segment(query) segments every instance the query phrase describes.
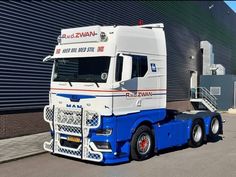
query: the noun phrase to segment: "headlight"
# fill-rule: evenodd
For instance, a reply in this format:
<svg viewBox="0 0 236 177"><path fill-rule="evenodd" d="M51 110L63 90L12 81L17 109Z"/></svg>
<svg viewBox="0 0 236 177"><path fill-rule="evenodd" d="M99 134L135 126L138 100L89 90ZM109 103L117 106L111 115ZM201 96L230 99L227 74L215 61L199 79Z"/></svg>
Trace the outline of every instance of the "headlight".
<svg viewBox="0 0 236 177"><path fill-rule="evenodd" d="M96 135L103 135L108 136L112 134L112 129L100 129L96 131Z"/></svg>

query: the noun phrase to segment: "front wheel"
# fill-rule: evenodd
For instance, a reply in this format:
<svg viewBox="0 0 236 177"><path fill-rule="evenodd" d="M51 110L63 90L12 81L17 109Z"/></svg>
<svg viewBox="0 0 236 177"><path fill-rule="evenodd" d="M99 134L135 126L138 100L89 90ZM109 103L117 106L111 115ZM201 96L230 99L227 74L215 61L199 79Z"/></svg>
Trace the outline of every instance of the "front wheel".
<svg viewBox="0 0 236 177"><path fill-rule="evenodd" d="M197 119L193 121L190 134L189 146L194 148L197 147L201 146L203 144L204 136L204 123L199 119Z"/></svg>
<svg viewBox="0 0 236 177"><path fill-rule="evenodd" d="M150 158L153 154L154 150L154 138L151 129L147 126L144 125L139 127L138 128L134 134L131 141L131 158L134 160L140 161L143 160Z"/></svg>

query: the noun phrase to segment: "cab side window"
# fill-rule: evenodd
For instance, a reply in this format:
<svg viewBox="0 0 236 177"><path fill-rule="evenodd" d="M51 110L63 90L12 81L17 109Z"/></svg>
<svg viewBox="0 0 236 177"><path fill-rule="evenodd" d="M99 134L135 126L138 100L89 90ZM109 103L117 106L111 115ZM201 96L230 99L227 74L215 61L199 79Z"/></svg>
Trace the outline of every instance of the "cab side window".
<svg viewBox="0 0 236 177"><path fill-rule="evenodd" d="M132 78L139 77L143 77L146 73L148 69L147 58L146 56L132 55Z"/></svg>

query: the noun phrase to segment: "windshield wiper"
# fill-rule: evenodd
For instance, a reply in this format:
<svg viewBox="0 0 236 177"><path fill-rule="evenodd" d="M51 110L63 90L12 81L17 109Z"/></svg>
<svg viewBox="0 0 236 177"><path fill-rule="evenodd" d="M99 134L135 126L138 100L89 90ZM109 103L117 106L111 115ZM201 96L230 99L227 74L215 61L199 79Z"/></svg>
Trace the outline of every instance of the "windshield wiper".
<svg viewBox="0 0 236 177"><path fill-rule="evenodd" d="M71 81L68 81L69 84L72 88L72 84Z"/></svg>
<svg viewBox="0 0 236 177"><path fill-rule="evenodd" d="M99 88L99 86L97 82L95 80L94 84L95 83L98 88Z"/></svg>
<svg viewBox="0 0 236 177"><path fill-rule="evenodd" d="M94 82L99 89L99 87L98 82L94 80L91 80L93 79L88 77L83 79L86 81L93 82Z"/></svg>

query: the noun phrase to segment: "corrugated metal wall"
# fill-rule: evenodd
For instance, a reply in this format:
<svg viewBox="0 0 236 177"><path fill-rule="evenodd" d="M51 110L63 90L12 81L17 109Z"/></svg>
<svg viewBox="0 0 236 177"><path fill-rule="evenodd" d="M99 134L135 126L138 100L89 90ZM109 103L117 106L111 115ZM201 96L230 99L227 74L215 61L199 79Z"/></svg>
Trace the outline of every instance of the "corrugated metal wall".
<svg viewBox="0 0 236 177"><path fill-rule="evenodd" d="M201 55L199 47L200 40L209 40L214 46L215 55L217 63L222 63L226 68L228 73L232 73L232 57L236 57L235 51L235 35L236 23L232 23L232 20L236 21L236 17L223 2L215 2L215 7L209 11L210 2L200 2L150 1L138 2L132 1L128 2L122 1L97 1L65 1L1 1L0 4L0 103L0 110L26 109L41 108L48 102L49 83L51 70L51 63L42 63L42 59L53 52L57 37L60 33L60 29L65 28L84 26L99 24L100 25L136 25L139 18L143 19L145 24L161 22L165 23L165 27L167 39L168 59L168 101L188 99L189 90L190 70L196 70L201 72ZM196 59L188 59L193 55Z"/></svg>

